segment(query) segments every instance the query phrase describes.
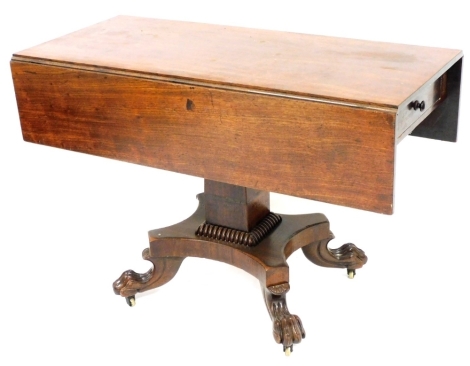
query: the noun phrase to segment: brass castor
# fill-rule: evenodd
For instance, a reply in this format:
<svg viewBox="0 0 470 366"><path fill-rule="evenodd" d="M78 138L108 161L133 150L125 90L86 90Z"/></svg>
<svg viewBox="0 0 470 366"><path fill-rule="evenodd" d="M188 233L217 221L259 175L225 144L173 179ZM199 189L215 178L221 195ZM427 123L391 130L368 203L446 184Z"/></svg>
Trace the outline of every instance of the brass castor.
<svg viewBox="0 0 470 366"><path fill-rule="evenodd" d="M356 274L355 269L349 269L347 270L348 278L350 279L354 279L354 278Z"/></svg>
<svg viewBox="0 0 470 366"><path fill-rule="evenodd" d="M128 296L130 297L126 297L126 301L127 303L130 307L134 307L136 302L135 300L135 296Z"/></svg>
<svg viewBox="0 0 470 366"><path fill-rule="evenodd" d="M289 346L284 346L284 351L286 356L290 356L293 351L293 345Z"/></svg>

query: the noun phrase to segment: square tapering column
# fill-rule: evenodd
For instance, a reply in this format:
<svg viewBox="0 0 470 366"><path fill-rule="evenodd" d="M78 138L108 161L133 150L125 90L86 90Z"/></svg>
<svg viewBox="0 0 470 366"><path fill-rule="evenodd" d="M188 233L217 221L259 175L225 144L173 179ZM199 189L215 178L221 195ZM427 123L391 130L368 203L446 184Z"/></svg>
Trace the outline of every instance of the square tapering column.
<svg viewBox="0 0 470 366"><path fill-rule="evenodd" d="M205 191L206 203L205 212L206 222L212 224L248 232L252 230L260 220L264 218L269 212L269 192L238 186L209 180L205 179Z"/></svg>

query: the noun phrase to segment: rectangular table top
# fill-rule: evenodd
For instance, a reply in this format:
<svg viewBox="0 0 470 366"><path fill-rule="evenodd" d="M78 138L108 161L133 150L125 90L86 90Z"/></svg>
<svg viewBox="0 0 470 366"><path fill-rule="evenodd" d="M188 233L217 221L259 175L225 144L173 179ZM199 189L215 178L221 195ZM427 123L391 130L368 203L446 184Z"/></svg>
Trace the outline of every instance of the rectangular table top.
<svg viewBox="0 0 470 366"><path fill-rule="evenodd" d="M394 193L395 151L397 143L408 134L455 141L457 130L462 51L215 25L120 16L14 54L11 65L24 140L28 141L202 177L211 180L262 190L283 193L388 214L393 212Z"/></svg>
<svg viewBox="0 0 470 366"><path fill-rule="evenodd" d="M425 83L437 75L463 55L460 50L444 49L367 41L274 31L125 16L119 16L84 29L17 53L13 56L33 58L43 61L53 61L62 65L85 66L135 72L189 81L237 87L343 101L369 105L397 107Z"/></svg>

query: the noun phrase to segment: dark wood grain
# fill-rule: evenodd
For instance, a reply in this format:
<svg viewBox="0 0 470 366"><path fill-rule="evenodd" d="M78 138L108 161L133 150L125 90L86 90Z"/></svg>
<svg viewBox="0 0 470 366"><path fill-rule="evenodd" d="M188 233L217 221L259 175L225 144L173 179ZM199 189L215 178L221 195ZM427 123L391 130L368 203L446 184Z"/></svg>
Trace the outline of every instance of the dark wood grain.
<svg viewBox="0 0 470 366"><path fill-rule="evenodd" d="M460 98L461 81L463 57L450 68L446 75L446 93L445 98L442 102L441 106L437 109L411 132L411 135L453 142L457 142L458 122Z"/></svg>
<svg viewBox="0 0 470 366"><path fill-rule="evenodd" d="M204 195L198 195L200 204L196 212L186 220L174 226L149 231L150 250L149 257L200 257L220 261L241 268L254 276L266 287L289 282L288 266L286 260L293 252L304 246L330 237L329 222L323 214L287 215L281 214L282 220L278 227L255 247L248 247L215 240L210 240L196 235L197 228L205 221L205 200Z"/></svg>
<svg viewBox="0 0 470 366"><path fill-rule="evenodd" d="M269 192L251 189L220 182L205 180L205 189L204 191L206 204L205 205L206 209L205 213L206 223L216 225L222 226L241 231L248 232L252 230L265 216L269 214Z"/></svg>
<svg viewBox="0 0 470 366"><path fill-rule="evenodd" d="M332 249L327 246L332 236L327 218L323 214L281 215L269 212L269 191L278 192L388 214L393 213L393 189L396 144L415 128L415 135L452 140L456 137L461 74L462 51L200 24L129 17L118 17L15 54L11 66L23 135L27 141L198 176L206 179L204 195L199 196L200 206L192 216L179 224L149 232L150 245L142 255L154 265L145 274L127 270L113 284L113 290L134 305L135 294L161 286L173 278L186 257L208 258L236 266L255 276L260 282L273 327L273 337L288 352L306 336L300 317L289 313L285 294L290 290L287 258L300 247L308 259L317 265L347 269L350 276L367 262L364 252L351 243Z"/></svg>
<svg viewBox="0 0 470 366"><path fill-rule="evenodd" d="M367 257L363 251L355 246L354 244L350 243L345 244L338 248L334 249L328 248L328 244L334 237L331 233L331 236L324 240L318 241L302 247L303 252L307 258L315 264L323 267L340 268L346 268L349 270L353 270L361 268L367 263Z"/></svg>
<svg viewBox="0 0 470 366"><path fill-rule="evenodd" d="M459 94L454 84L460 69L453 66L463 56L461 51L213 25L120 16L15 54L11 62L24 140L184 173L251 189L283 193L388 214L393 213L393 193L395 145L415 128L415 135L436 136L434 127L416 127L426 119L426 126L439 126L439 135L455 135ZM419 100L425 108L415 110L409 106ZM441 91L454 91L445 96Z"/></svg>
<svg viewBox="0 0 470 366"><path fill-rule="evenodd" d="M282 344L284 351L287 351L289 355L293 350L293 345L301 342L302 339L306 337L306 333L301 320L298 315L291 314L287 306L286 294L290 288L289 284L285 283L275 286L269 287L263 290L266 305L269 314L273 322L273 336L276 342Z"/></svg>
<svg viewBox="0 0 470 366"><path fill-rule="evenodd" d="M283 193L353 207L384 213L392 213L395 145L395 111L386 109L357 108L352 106L202 87L83 70L14 61L11 64L24 139L28 141L188 174L254 189Z"/></svg>
<svg viewBox="0 0 470 366"><path fill-rule="evenodd" d="M323 266L340 268L357 269L367 262L367 258L363 252L352 244L347 244L337 249L328 249L327 244L332 237L327 218L321 214L291 215L281 215L282 222L257 245L253 247L238 245L229 242L201 237L196 232L197 227L205 221L205 194L198 195L199 205L195 213L183 222L169 227L149 231L150 248L143 251L143 257L155 265L142 275L131 270L125 271L113 285L114 293L135 300L134 295L163 285L173 278L184 258L189 257L205 258L220 261L241 268L256 277L260 282L266 305L273 324L273 335L276 342L282 344L284 351L290 352L293 348L293 344L299 343L305 336L305 331L299 317L290 313L287 307L286 294L289 290L289 268L287 264L287 258L298 249L303 248L306 255L313 263ZM232 191L236 197L236 192Z"/></svg>
<svg viewBox="0 0 470 366"><path fill-rule="evenodd" d="M153 265L151 269L143 274L137 273L132 270L125 271L120 277L120 278L113 283L113 287L115 294L125 297L133 296L137 293L147 291L154 288L160 287L170 281L177 273L185 257L159 258L151 257L148 248L142 252L143 259L150 261Z"/></svg>

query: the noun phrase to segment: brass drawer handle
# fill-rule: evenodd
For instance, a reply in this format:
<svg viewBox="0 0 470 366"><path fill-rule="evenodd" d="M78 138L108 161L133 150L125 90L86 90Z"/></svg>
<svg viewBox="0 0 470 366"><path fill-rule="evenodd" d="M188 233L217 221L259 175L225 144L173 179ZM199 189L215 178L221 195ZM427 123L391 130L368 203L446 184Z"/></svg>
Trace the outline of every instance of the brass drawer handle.
<svg viewBox="0 0 470 366"><path fill-rule="evenodd" d="M425 103L424 101L418 102L420 101L416 100L411 103L411 108L415 109L413 110L418 110L423 111L425 108Z"/></svg>

